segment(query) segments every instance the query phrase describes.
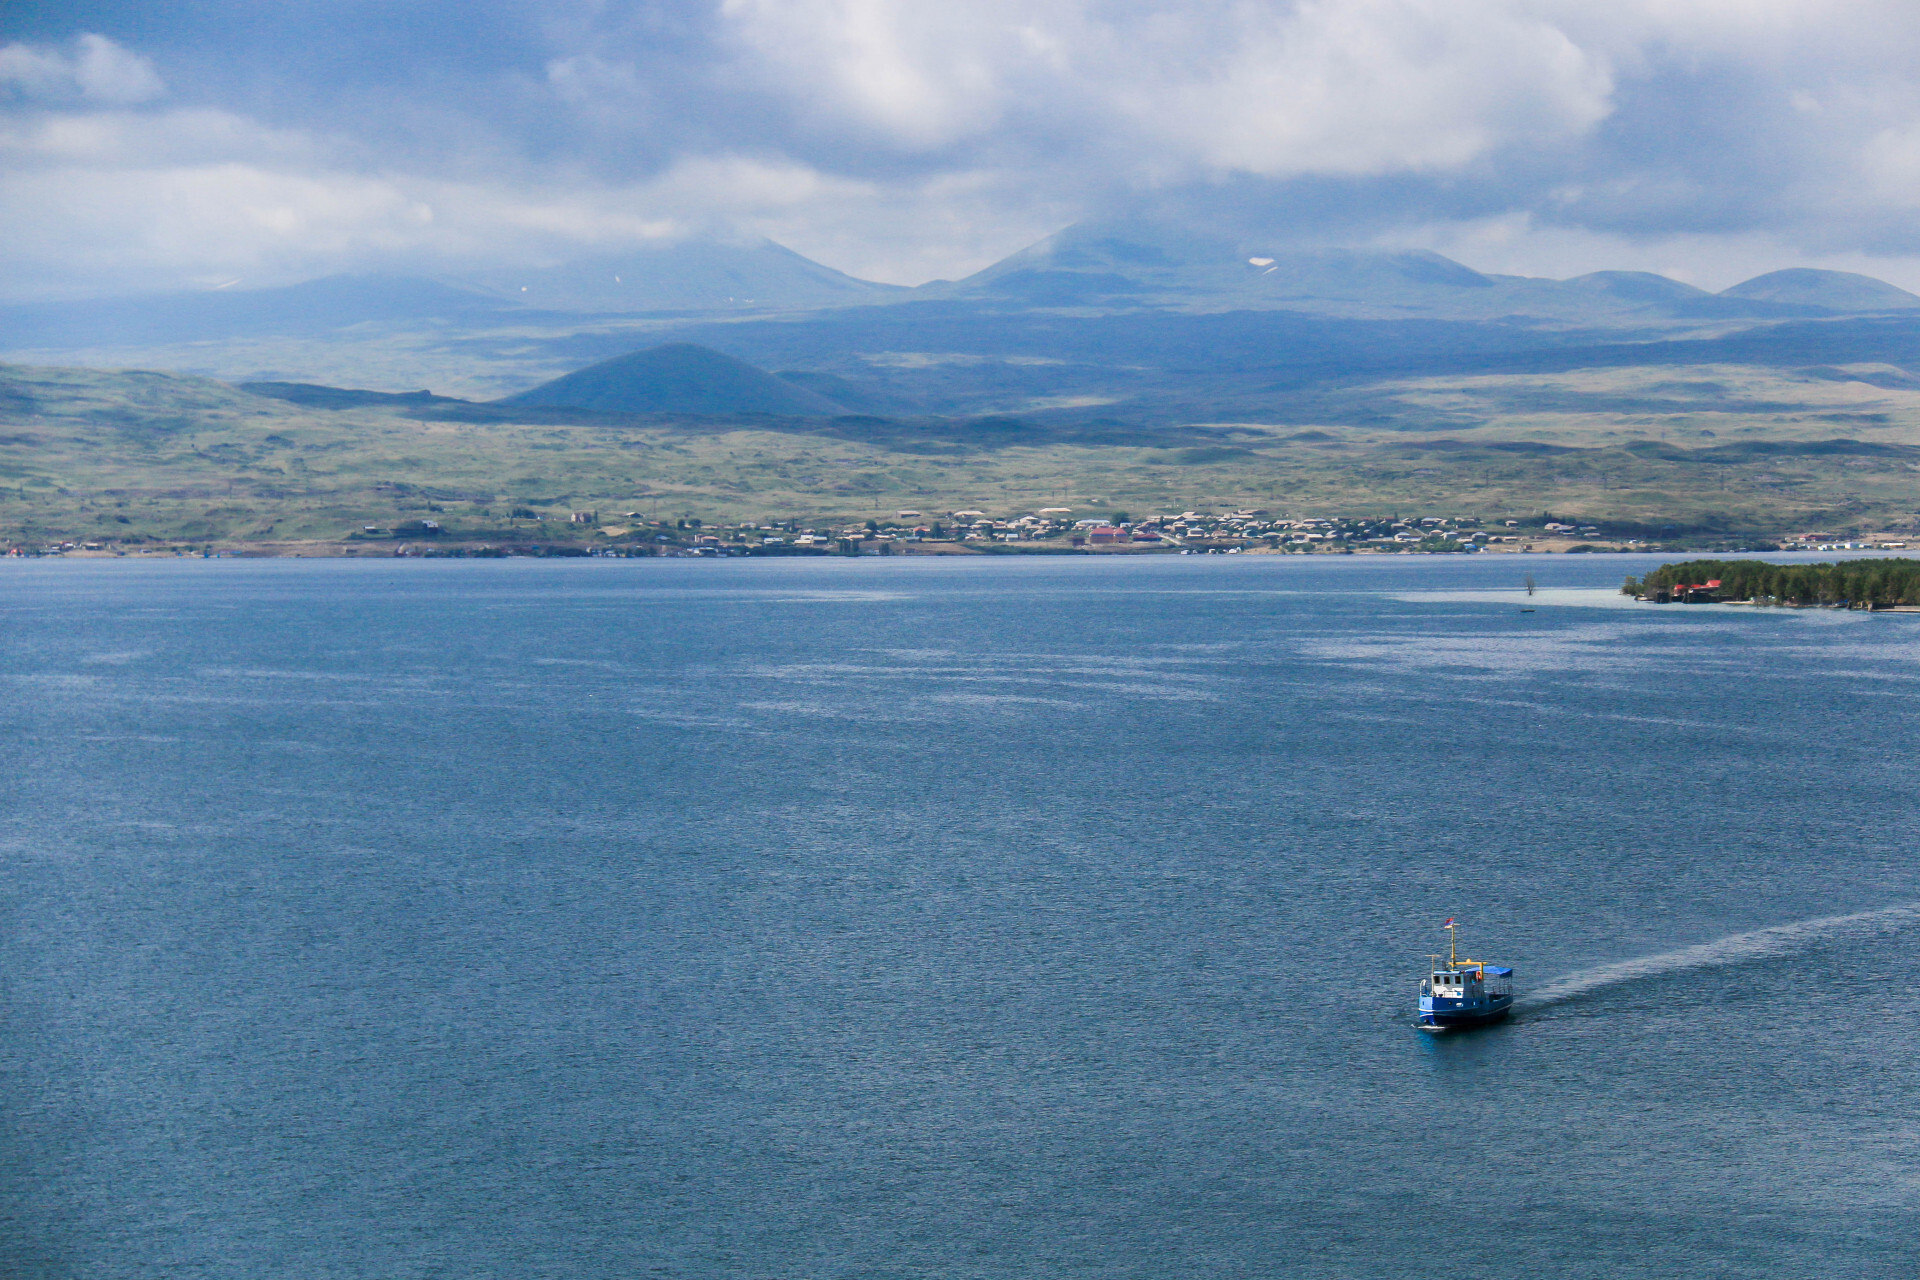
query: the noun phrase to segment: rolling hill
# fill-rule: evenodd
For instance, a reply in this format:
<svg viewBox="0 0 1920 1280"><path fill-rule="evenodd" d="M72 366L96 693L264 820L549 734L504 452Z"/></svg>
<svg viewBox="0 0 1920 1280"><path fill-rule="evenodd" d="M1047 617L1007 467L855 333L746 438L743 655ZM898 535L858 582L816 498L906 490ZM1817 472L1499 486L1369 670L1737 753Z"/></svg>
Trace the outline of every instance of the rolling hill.
<svg viewBox="0 0 1920 1280"><path fill-rule="evenodd" d="M757 414L804 417L835 416L848 412L845 407L811 389L783 380L756 367L706 347L688 343L668 343L609 359L500 400L501 404L524 407L574 408L604 413L720 415Z"/></svg>
<svg viewBox="0 0 1920 1280"><path fill-rule="evenodd" d="M1920 468L1920 380L1860 371L1793 376L1733 365L1594 368L1462 376L1391 376L1339 385L1336 398L1298 404L1302 426L1237 422L1152 428L1093 418L1075 422L1015 416L901 419L594 411L264 384L251 389L177 375L0 366L0 545L44 546L65 539L132 551L212 544L266 552L391 554L398 541L608 544L633 532L573 523L572 512L600 511L602 525L631 524L626 512L726 523L793 519L832 526L906 510L1019 512L1060 505L1088 515L1258 508L1297 516L1391 512L1512 519L1575 515L1621 537L1745 538L1802 529L1884 529L1915 521L1913 474Z"/></svg>
<svg viewBox="0 0 1920 1280"><path fill-rule="evenodd" d="M1920 307L1920 297L1871 276L1839 271L1798 268L1771 272L1723 290L1721 297L1816 308L1835 313L1896 311Z"/></svg>

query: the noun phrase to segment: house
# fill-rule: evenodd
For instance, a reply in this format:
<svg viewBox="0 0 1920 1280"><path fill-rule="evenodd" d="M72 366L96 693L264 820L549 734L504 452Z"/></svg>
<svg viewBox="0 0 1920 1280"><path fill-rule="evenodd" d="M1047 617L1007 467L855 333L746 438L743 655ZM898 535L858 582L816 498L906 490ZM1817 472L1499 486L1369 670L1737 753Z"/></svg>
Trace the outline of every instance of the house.
<svg viewBox="0 0 1920 1280"><path fill-rule="evenodd" d="M1110 525L1097 525L1088 530L1088 535L1093 545L1111 544L1126 541L1126 535L1119 529Z"/></svg>

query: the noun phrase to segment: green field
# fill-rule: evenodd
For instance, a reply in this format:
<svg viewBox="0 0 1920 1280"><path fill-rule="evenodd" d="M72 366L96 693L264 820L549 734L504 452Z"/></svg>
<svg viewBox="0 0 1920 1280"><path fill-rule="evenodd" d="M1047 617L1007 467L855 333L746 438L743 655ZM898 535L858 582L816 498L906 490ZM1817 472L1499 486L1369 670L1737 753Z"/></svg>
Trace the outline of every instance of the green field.
<svg viewBox="0 0 1920 1280"><path fill-rule="evenodd" d="M593 540L637 516L731 522L794 519L823 522L971 508L1004 515L1061 505L1087 515L1255 508L1298 517L1373 514L1578 518L1618 535L1672 541L1905 528L1920 502L1920 394L1869 368L1807 376L1736 366L1642 368L1546 375L1434 378L1344 387L1343 404L1372 403L1383 426L1354 426L1351 412L1322 424L1207 423L1142 431L1069 432L1032 422L591 419L576 421L443 412L389 403L340 409L307 408L207 379L152 373L0 365L0 542L31 547L71 540L135 547L217 544L336 550L369 524L387 531L407 520L435 519L451 541ZM572 511L598 512L593 526L566 523Z"/></svg>

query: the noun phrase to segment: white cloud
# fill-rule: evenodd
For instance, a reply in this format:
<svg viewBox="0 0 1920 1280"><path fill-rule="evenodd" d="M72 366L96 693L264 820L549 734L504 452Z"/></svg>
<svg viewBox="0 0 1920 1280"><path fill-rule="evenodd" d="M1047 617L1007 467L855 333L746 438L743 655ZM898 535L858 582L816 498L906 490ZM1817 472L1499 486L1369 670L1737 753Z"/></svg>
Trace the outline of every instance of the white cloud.
<svg viewBox="0 0 1920 1280"><path fill-rule="evenodd" d="M0 46L0 89L27 101L58 103L77 101L94 104L123 105L145 102L162 96L167 90L151 61L97 34L83 34L74 41L70 51L18 43Z"/></svg>
<svg viewBox="0 0 1920 1280"><path fill-rule="evenodd" d="M153 287L216 274L259 282L356 267L541 259L714 231L767 234L846 270L904 282L962 273L1109 203L1177 191L1188 209L1311 210L1307 235L1409 236L1489 268L1555 274L1632 264L1708 281L1794 263L1871 265L1920 253L1920 7L1909 0L1114 0L683 0L554 0L556 11L494 78L427 77L400 61L387 84L353 99L316 80L274 106L272 126L226 105L203 73L177 108L151 60L102 36L0 47L0 272L12 290ZM248 82L305 75L305 50L289 49Z"/></svg>
<svg viewBox="0 0 1920 1280"><path fill-rule="evenodd" d="M1520 142L1547 143L1580 136L1610 113L1611 79L1605 61L1580 49L1559 29L1502 0L1350 0L1339 4L1313 0L1280 19L1261 21L1240 14L1228 38L1210 31L1215 50L1185 49L1155 68L1155 89L1123 101L1143 130L1159 134L1189 155L1220 170L1275 176L1302 174L1366 174L1457 169L1502 146Z"/></svg>
<svg viewBox="0 0 1920 1280"><path fill-rule="evenodd" d="M108 169L133 166L212 164L241 160L252 163L269 158L283 167L320 165L329 147L308 133L270 128L231 112L198 108L158 112L111 110L79 112L38 112L12 117L0 116L0 157L10 169L55 165Z"/></svg>
<svg viewBox="0 0 1920 1280"><path fill-rule="evenodd" d="M1021 35L1036 25L1019 20L1023 7L1000 0L979 0L973 5L915 5L897 0L723 0L721 8L744 59L746 76L782 82L801 110L818 120L851 123L909 149L942 147L991 127L999 119L1011 87L1032 60L1033 43Z"/></svg>
<svg viewBox="0 0 1920 1280"><path fill-rule="evenodd" d="M145 114L120 111L33 115L0 123L0 268L17 296L160 289L237 276L254 286L358 267L430 270L513 261L559 261L585 250L626 248L699 234L766 234L817 252L862 254L863 264L926 273L914 254L927 243L881 224L908 225L931 204L942 207L946 230L936 243L965 242L952 225L960 213L990 224L1005 192L986 200L968 178L937 177L918 190L831 175L784 158L725 155L692 156L643 181L607 185L574 175L565 181L461 180L395 170L369 172L350 165L352 149L323 138L266 128L230 113L188 110ZM1001 232L1019 239L1052 229L1050 222Z"/></svg>
<svg viewBox="0 0 1920 1280"><path fill-rule="evenodd" d="M722 8L750 74L782 85L812 120L859 129L910 152L950 147L1004 130L1026 130L1040 147L1052 150L1065 123L1100 153L1160 174L1206 169L1264 175L1369 173L1456 167L1506 143L1576 136L1606 117L1611 84L1604 59L1583 50L1523 0L1311 0L1284 6L1201 0L1173 9L1100 5L1084 0L981 0L965 6L929 6L916 0L726 0ZM1018 148L1018 138L995 138L1001 148Z"/></svg>

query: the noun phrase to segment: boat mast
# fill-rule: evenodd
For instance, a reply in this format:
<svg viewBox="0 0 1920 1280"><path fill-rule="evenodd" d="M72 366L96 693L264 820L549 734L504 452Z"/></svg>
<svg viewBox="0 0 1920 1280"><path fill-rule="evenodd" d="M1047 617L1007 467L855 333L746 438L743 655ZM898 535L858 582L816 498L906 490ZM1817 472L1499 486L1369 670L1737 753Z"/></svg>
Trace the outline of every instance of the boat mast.
<svg viewBox="0 0 1920 1280"><path fill-rule="evenodd" d="M1457 968L1457 923L1450 920L1445 927L1448 929L1450 937L1449 952L1449 969Z"/></svg>

